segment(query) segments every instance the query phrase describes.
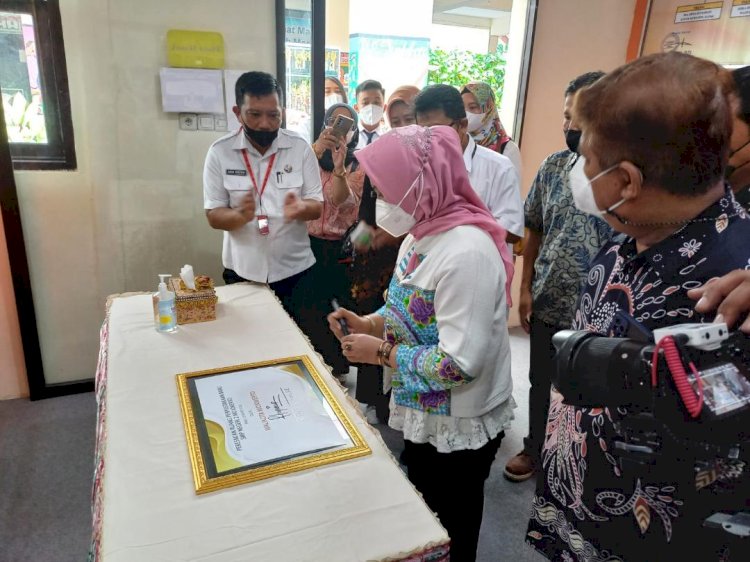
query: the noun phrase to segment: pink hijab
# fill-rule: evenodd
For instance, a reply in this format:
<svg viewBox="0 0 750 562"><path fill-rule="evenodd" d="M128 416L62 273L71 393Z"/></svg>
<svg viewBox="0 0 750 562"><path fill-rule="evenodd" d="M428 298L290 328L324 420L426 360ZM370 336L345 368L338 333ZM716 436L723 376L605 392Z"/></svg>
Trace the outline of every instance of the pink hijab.
<svg viewBox="0 0 750 562"><path fill-rule="evenodd" d="M416 180L417 184L401 204L401 208L415 216L417 223L409 232L417 239L441 233L461 225L473 225L485 230L492 238L501 256L506 272L506 295L509 306L511 302L510 291L514 268L506 242L506 230L499 225L471 186L468 178L458 135L452 128L446 126L422 127L416 124L392 130L370 145L357 151L357 159L372 183L377 188L388 203L397 204ZM420 175L423 190L420 200ZM410 263L408 269L412 269L416 264Z"/></svg>

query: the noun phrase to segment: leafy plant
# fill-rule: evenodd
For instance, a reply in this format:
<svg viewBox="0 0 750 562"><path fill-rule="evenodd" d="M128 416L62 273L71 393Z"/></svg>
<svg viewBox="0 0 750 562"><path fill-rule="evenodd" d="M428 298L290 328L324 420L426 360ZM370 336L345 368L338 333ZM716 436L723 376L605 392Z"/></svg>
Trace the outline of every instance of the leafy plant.
<svg viewBox="0 0 750 562"><path fill-rule="evenodd" d="M29 103L20 91L12 95L2 92L3 110L9 142L28 143L47 143L45 124L41 100L41 96L34 96Z"/></svg>
<svg viewBox="0 0 750 562"><path fill-rule="evenodd" d="M497 105L500 105L503 89L506 63L505 50L501 48L497 52L484 54L465 51L446 51L438 49L431 49L429 55L428 78L428 84L448 84L460 87L471 81L482 81L490 85L495 95Z"/></svg>

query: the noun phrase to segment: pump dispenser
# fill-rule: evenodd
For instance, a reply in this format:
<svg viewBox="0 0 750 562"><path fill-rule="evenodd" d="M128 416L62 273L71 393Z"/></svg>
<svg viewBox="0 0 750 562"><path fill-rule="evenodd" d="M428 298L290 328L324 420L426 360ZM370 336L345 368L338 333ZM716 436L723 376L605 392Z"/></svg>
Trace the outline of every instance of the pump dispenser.
<svg viewBox="0 0 750 562"><path fill-rule="evenodd" d="M158 291L156 296L157 300L156 330L160 332L174 332L177 328L175 304L175 293L167 289L166 280L172 276L168 274L159 274L160 282L158 286Z"/></svg>

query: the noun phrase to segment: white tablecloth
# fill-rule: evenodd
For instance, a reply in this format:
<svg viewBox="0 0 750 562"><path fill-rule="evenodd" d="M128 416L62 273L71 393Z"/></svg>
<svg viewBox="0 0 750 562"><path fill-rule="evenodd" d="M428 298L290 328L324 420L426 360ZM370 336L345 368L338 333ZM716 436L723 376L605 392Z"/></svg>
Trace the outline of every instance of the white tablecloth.
<svg viewBox="0 0 750 562"><path fill-rule="evenodd" d="M448 541L446 533L400 470L376 431L370 427L330 374L268 288L244 284L217 288L219 299L216 321L182 326L174 334L161 334L154 331L150 295L115 298L110 309L106 394L106 440L104 458L100 558L106 562L181 560L201 561L346 562L399 558ZM373 451L368 456L199 496L195 493L176 384L175 374L304 354L308 354Z"/></svg>

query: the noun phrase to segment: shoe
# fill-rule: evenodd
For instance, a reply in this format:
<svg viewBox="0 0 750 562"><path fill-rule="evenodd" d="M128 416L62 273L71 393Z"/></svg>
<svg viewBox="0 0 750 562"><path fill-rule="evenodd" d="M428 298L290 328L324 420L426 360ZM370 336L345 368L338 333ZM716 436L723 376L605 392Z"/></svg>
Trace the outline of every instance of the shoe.
<svg viewBox="0 0 750 562"><path fill-rule="evenodd" d="M509 480L513 482L521 482L527 480L533 476L535 471L535 462L532 456L523 451L522 452L511 458L506 465L504 472L504 476Z"/></svg>

